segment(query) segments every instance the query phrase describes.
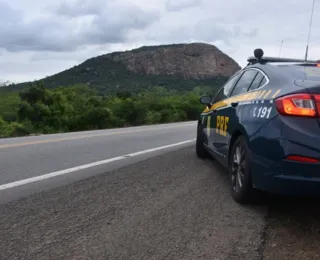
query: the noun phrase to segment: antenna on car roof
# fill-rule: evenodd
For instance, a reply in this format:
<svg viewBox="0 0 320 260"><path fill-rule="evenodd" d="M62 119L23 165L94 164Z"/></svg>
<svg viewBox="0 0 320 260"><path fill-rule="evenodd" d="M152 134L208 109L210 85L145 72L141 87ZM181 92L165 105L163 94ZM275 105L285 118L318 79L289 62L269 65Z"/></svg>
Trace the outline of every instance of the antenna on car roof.
<svg viewBox="0 0 320 260"><path fill-rule="evenodd" d="M262 49L259 48L254 50L254 56L252 56L248 57L247 62L248 60L248 65L246 66L252 65L258 63L262 64L269 63L283 62L290 63L303 63L318 64L319 61L313 60L296 59L290 58L269 57L264 56L264 53Z"/></svg>
<svg viewBox="0 0 320 260"><path fill-rule="evenodd" d="M279 57L280 59L280 55L281 53L284 40L282 40L280 47L279 53Z"/></svg>
<svg viewBox="0 0 320 260"><path fill-rule="evenodd" d="M305 57L305 61L307 61L308 53L308 47L310 39L310 35L312 23L314 10L315 2L315 0L313 0L311 15L309 27L309 29L307 43Z"/></svg>

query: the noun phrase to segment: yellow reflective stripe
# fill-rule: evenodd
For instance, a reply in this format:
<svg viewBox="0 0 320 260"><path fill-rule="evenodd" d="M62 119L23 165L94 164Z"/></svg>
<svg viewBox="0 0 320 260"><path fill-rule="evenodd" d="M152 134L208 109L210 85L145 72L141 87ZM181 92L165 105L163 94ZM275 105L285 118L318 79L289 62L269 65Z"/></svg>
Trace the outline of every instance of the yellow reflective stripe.
<svg viewBox="0 0 320 260"><path fill-rule="evenodd" d="M255 96L254 99L258 99L259 95L260 97L261 91L257 91Z"/></svg>
<svg viewBox="0 0 320 260"><path fill-rule="evenodd" d="M254 99L254 98L256 94L255 92L252 92L248 94L248 100L246 100L246 101Z"/></svg>
<svg viewBox="0 0 320 260"><path fill-rule="evenodd" d="M270 90L265 94L264 99L265 99L271 94L272 90Z"/></svg>
<svg viewBox="0 0 320 260"><path fill-rule="evenodd" d="M203 112L207 112L229 105L233 102L237 102L248 101L258 99L266 99L272 92L272 90L265 90L261 91L257 90L259 91L254 91L249 93L245 93L237 96L231 97L213 104L211 108L210 109L206 108ZM278 89L274 94L272 97L273 98L279 94L281 90L282 89Z"/></svg>
<svg viewBox="0 0 320 260"><path fill-rule="evenodd" d="M266 91L264 89L258 97L259 99L262 98Z"/></svg>
<svg viewBox="0 0 320 260"><path fill-rule="evenodd" d="M273 98L274 98L280 93L281 89L278 89L272 97Z"/></svg>
<svg viewBox="0 0 320 260"><path fill-rule="evenodd" d="M210 136L211 122L211 116L209 115L207 119L207 130L206 128L207 132L207 136Z"/></svg>

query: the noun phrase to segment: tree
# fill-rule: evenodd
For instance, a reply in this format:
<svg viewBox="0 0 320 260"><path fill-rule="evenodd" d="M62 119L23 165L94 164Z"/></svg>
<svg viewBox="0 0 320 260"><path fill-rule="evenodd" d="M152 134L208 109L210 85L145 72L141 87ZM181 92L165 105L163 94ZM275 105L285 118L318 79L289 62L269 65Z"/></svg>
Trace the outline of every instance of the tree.
<svg viewBox="0 0 320 260"><path fill-rule="evenodd" d="M4 80L0 80L0 87L6 87L12 84L12 83L9 82L11 81Z"/></svg>
<svg viewBox="0 0 320 260"><path fill-rule="evenodd" d="M119 92L112 95L104 96L97 91L83 84L65 87L50 89L44 87L43 83L39 82L35 82L30 84L29 88L20 92L19 94L11 92L1 93L0 98L0 136L3 137L25 135L31 133L51 133L86 130L101 129L116 127L133 126L147 124L164 123L197 119L203 108L199 101L199 94L204 90L197 88L193 91L186 93L182 93L159 86L149 89L145 89L138 94L131 92Z"/></svg>

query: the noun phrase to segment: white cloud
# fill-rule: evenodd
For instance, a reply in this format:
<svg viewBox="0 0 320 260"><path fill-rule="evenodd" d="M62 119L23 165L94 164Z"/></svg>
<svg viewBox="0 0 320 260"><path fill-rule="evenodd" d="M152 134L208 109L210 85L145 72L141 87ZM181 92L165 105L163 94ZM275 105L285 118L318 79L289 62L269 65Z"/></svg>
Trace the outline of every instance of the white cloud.
<svg viewBox="0 0 320 260"><path fill-rule="evenodd" d="M115 1L107 0L58 0L54 2L47 0L40 1L32 0L0 0L0 79L17 82L27 80L32 80L47 76L73 66L91 57L109 52L135 48L142 45L190 42L205 42L213 44L232 57L241 65L246 65L246 58L252 54L254 49L258 47L263 48L267 56L278 56L281 41L285 40L281 56L304 58L304 54L308 30L312 0L305 1L297 0L271 0L267 1L255 0L228 0L224 1L198 0L122 0ZM316 3L310 45L309 58L320 59L319 33L320 27L320 3Z"/></svg>
<svg viewBox="0 0 320 260"><path fill-rule="evenodd" d="M184 9L189 8L200 6L202 4L202 0L168 0L166 3L166 10L170 12L171 11L180 11Z"/></svg>

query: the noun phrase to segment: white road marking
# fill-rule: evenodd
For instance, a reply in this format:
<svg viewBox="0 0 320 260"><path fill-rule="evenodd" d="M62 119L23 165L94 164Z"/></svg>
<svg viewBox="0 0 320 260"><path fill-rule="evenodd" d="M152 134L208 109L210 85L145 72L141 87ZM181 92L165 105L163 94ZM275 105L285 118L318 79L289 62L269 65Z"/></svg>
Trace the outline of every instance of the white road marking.
<svg viewBox="0 0 320 260"><path fill-rule="evenodd" d="M192 140L188 140L168 145L158 147L146 150L144 150L132 153L107 159L83 165L70 168L50 173L30 178L17 181L1 185L0 186L0 191L24 185L30 183L32 183L40 181L58 176L67 174L85 169L97 166L104 164L107 164L112 162L117 161L131 157L137 156L143 154L149 153L160 150L185 144L195 141L195 139L190 139Z"/></svg>
<svg viewBox="0 0 320 260"><path fill-rule="evenodd" d="M40 144L67 141L75 140L79 139L92 138L106 136L118 135L125 134L137 133L149 131L157 131L167 129L179 128L193 125L197 124L194 122L190 123L190 122L186 123L183 123L179 124L155 127L152 126L134 127L135 129L128 128L129 130L120 131L120 130L116 132L115 131L109 132L108 130L106 134L105 132L99 134L83 135L69 136L73 133L67 133L62 135L66 137L64 137L51 139L50 136L54 136L52 135L47 135L50 139L35 140L26 142L27 141L20 143L14 143L0 144L0 149L15 147L19 147L23 146ZM18 140L22 140L19 138L26 138L24 137L18 137ZM8 139L2 139L5 141ZM89 132L93 132L95 131L91 131ZM1 143L1 138L0 141Z"/></svg>

